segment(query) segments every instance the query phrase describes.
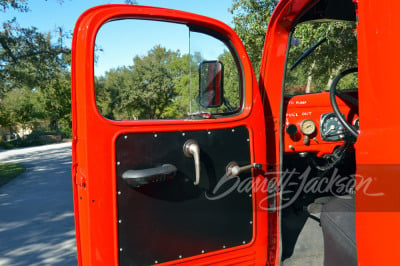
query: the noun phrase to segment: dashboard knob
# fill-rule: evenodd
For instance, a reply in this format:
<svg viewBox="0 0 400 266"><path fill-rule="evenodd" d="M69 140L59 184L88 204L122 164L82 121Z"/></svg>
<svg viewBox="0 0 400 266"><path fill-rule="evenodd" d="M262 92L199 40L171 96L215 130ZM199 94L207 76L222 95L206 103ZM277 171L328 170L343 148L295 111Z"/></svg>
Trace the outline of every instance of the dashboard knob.
<svg viewBox="0 0 400 266"><path fill-rule="evenodd" d="M292 136L296 135L298 131L297 126L293 124L289 124L286 128L286 132L291 136Z"/></svg>

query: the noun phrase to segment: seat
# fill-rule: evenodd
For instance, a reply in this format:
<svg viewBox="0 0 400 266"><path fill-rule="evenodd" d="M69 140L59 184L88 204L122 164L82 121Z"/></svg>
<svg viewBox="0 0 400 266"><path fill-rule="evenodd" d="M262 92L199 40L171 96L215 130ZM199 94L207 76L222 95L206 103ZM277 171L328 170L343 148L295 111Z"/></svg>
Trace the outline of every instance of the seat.
<svg viewBox="0 0 400 266"><path fill-rule="evenodd" d="M355 201L354 197L348 198L350 199L336 198L331 200L323 206L320 220L323 233L324 247L324 266L346 266L357 265L357 252L356 243L355 220Z"/></svg>

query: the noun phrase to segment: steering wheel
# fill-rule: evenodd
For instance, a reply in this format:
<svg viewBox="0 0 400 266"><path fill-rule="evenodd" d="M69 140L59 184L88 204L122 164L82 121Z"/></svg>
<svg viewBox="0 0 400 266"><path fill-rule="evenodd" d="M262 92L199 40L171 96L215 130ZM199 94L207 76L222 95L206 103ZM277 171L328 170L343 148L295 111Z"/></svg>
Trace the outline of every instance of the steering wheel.
<svg viewBox="0 0 400 266"><path fill-rule="evenodd" d="M344 71L338 74L332 82L332 83L330 87L330 102L334 112L336 115L339 121L343 126L343 127L347 129L354 138L357 139L359 133L358 132L351 124L347 122L345 118L342 115L338 107L336 100L336 95L344 99L349 101L354 104L358 107L358 101L357 99L342 92L337 91L336 88L337 85L340 80L347 75L353 73L358 72L358 68L352 68Z"/></svg>

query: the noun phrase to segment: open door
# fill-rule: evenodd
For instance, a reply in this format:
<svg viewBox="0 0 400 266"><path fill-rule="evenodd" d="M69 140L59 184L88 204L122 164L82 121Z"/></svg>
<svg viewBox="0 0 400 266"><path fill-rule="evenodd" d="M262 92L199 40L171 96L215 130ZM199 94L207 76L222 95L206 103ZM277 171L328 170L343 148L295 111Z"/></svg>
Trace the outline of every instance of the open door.
<svg viewBox="0 0 400 266"><path fill-rule="evenodd" d="M90 9L78 19L74 34L72 52L73 165L74 202L79 265L213 264L266 264L268 238L266 178L266 138L262 101L248 56L238 36L225 24L199 15L159 8L125 5L108 5Z"/></svg>

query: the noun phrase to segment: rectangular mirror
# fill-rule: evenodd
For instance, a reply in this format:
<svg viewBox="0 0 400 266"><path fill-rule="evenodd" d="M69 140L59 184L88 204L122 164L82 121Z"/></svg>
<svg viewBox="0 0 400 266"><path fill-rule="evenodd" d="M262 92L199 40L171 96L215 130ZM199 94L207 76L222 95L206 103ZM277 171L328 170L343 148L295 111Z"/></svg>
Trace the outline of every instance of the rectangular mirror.
<svg viewBox="0 0 400 266"><path fill-rule="evenodd" d="M202 61L199 66L199 101L200 105L206 108L213 108L220 107L223 102L223 86L224 68L223 63L217 60L213 60L211 61Z"/></svg>

